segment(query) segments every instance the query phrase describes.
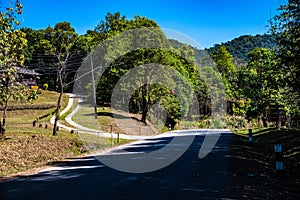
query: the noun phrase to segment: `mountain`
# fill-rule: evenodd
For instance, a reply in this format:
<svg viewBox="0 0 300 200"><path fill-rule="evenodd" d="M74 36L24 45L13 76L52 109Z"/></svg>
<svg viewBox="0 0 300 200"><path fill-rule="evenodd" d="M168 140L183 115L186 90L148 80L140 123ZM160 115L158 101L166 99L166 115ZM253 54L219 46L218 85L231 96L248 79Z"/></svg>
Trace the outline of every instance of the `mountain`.
<svg viewBox="0 0 300 200"><path fill-rule="evenodd" d="M267 48L271 49L276 47L276 43L272 35L268 34L264 34L262 35L258 35L254 36L248 35L241 36L225 43L217 44L213 47L204 49L205 50L200 50L194 47L190 47L195 50L195 54L196 60L202 60L204 55L205 56L217 52L220 47L220 46L224 45L234 58L235 61L237 65L238 66L247 62L248 58L247 59L247 54L255 48ZM176 40L172 39L170 41L171 43L176 49L181 47L183 44Z"/></svg>
<svg viewBox="0 0 300 200"><path fill-rule="evenodd" d="M267 48L271 49L275 47L276 47L276 43L272 35L268 34L263 34L265 35L259 35L253 36L247 35L241 36L230 41L221 44L217 44L213 47L206 49L209 53L213 53L217 51L221 45L225 46L235 59L241 62L245 62L248 60L247 55L247 53L251 51L255 48L262 48L260 47Z"/></svg>

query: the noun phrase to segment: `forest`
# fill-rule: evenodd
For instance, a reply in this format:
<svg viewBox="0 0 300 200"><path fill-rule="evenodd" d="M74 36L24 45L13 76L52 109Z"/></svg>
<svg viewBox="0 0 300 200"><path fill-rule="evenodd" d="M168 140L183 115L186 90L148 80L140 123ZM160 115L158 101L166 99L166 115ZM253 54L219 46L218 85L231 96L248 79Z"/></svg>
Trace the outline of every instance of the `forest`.
<svg viewBox="0 0 300 200"><path fill-rule="evenodd" d="M178 122L189 121L188 116L197 115L197 127L233 127L237 124L242 127L251 126L275 126L279 128L283 126L298 126L299 114L300 75L299 62L300 55L299 50L300 43L299 10L298 1L292 0L286 5L282 5L279 9L279 14L270 20L269 34L252 36L242 36L226 43L218 44L208 49L200 50L174 40L168 40L157 23L150 19L137 15L132 19L128 19L119 12L109 13L95 26L94 30L88 30L86 34L78 35L70 22L58 22L54 27L50 26L44 29L35 30L29 27L20 27L16 17L22 13L22 4L17 0L15 8L10 8L3 11L0 16L0 26L1 46L0 53L1 77L0 104L5 107L10 97L34 99L36 94L23 88L14 77L14 67L24 67L33 69L41 75L39 86L62 93L73 91L77 71L93 50L109 41L103 60L110 64L103 73L96 87L96 102L98 106L106 106L111 104L111 97L116 83L132 69L155 63L169 68L159 68L164 76L160 78L166 80L170 85L148 81L146 85L140 76L131 81L137 85L129 99L130 112L142 114L141 121L146 123L146 118L154 104L162 105L167 113L168 121L174 127ZM145 28L150 31L139 35L134 41L138 43L146 42L156 44L165 48L142 48L126 53L117 51L123 51L131 41L127 40L122 43L117 43L112 39L127 31ZM210 76L217 81L221 81L226 101L226 116L219 116L221 119L212 119L212 101L214 97L211 93L222 93L219 88L210 86L208 80ZM131 91L125 84L122 89L124 93ZM196 108L190 105L195 99L198 103ZM177 82L178 78L177 72L185 79ZM121 54L117 59L109 60L116 54ZM215 67L219 74L214 76L212 71ZM86 90L91 90L91 83ZM58 109L60 104L58 100Z"/></svg>

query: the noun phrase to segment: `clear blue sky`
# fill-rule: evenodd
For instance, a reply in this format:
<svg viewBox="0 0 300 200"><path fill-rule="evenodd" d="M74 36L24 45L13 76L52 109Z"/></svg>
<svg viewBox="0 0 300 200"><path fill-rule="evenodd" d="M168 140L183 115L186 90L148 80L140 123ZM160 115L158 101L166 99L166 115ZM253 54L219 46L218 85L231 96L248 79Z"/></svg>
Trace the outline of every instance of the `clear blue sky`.
<svg viewBox="0 0 300 200"><path fill-rule="evenodd" d="M179 0L83 0L23 0L24 12L21 21L23 26L35 29L46 28L48 25L53 26L58 22L69 21L79 34L85 34L87 29L92 29L97 25L99 21L104 19L105 15L109 12L114 13L118 11L129 19L133 18L136 15L144 16L157 22L161 28L165 28L177 31L186 35L193 39L202 47L210 47L217 43L225 42L242 35L253 35L266 33L268 30L266 27L270 18L276 14L276 10L282 2L286 4L287 0Z"/></svg>

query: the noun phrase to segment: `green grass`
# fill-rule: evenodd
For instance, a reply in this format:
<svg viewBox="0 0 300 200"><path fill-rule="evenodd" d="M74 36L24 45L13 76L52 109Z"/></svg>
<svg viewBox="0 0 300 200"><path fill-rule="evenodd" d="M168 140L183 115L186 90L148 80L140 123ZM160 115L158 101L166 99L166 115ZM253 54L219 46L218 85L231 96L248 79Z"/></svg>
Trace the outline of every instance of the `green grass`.
<svg viewBox="0 0 300 200"><path fill-rule="evenodd" d="M121 137L119 140L116 138L113 139L113 143L111 138L105 138L97 136L97 135L85 133L79 133L79 136L82 141L84 141L84 143L90 152L98 152L111 147L128 143L128 142L132 142L132 140L128 141L130 140L121 139Z"/></svg>
<svg viewBox="0 0 300 200"><path fill-rule="evenodd" d="M94 114L94 108L90 107L81 107L79 110L72 118L73 121L85 127L98 130L100 129L100 127L97 119L95 119Z"/></svg>
<svg viewBox="0 0 300 200"><path fill-rule="evenodd" d="M256 128L252 129L253 136L257 136L270 133L271 132L275 130L275 128ZM238 129L240 130L235 131L237 130L233 130L232 132L237 135L244 136L248 136L249 132L249 129Z"/></svg>
<svg viewBox="0 0 300 200"><path fill-rule="evenodd" d="M51 108L47 109L30 109L30 106L33 106L35 108L39 106L40 105L46 105L44 104L52 105L56 105L58 97L59 94L55 92L49 91L42 91L37 100L34 101L32 105L29 101L11 101L10 105L18 106L18 107L22 106L26 106L27 108L28 109L20 110L14 110L8 111L7 116L7 125L9 129L12 125L12 127L17 126L17 127L23 124L30 124L39 117L53 112L55 110L55 106ZM66 106L68 101L68 97L67 95L63 95L61 106L61 110ZM52 116L50 116L41 120L39 121L41 122L45 122L49 121ZM0 110L0 118L2 118L3 112L4 111Z"/></svg>

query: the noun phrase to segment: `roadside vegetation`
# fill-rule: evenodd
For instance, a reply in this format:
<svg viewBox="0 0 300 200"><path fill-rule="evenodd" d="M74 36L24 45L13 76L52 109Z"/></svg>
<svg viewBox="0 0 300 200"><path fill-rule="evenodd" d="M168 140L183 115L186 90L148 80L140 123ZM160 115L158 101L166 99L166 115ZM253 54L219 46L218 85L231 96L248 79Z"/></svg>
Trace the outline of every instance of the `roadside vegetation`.
<svg viewBox="0 0 300 200"><path fill-rule="evenodd" d="M300 181L300 173L299 169L300 165L300 129L289 129L283 128L279 131L272 128L255 128L253 131L253 142L248 142L248 130L243 130L235 131L236 136L234 144L230 148L233 161L230 165L230 169L234 172L233 176L238 178L233 179L238 183L239 187L238 192L244 195L244 198L250 198L254 197L262 199L298 199L300 195L299 189ZM281 172L276 171L276 155L274 149L274 144L281 144L283 151L283 171Z"/></svg>

